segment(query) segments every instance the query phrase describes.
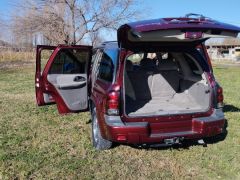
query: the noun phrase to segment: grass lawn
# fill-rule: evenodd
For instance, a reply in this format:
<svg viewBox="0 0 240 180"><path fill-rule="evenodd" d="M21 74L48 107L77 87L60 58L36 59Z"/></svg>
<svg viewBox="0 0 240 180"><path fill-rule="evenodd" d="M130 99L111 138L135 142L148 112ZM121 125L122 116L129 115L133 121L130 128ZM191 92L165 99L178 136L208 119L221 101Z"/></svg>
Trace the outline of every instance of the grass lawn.
<svg viewBox="0 0 240 180"><path fill-rule="evenodd" d="M193 145L189 147L150 149L139 149L123 145L117 146L110 150L100 152L93 149L91 143L91 125L89 122L89 113L74 114L66 116L59 116L55 105L51 106L36 107L35 103L34 86L34 66L28 66L24 67L13 67L0 69L0 179L24 179L28 178L43 179L119 179L147 179L145 178L162 179L240 179L240 173L240 90L240 68L221 68L215 67L215 73L218 80L223 87L225 95L225 114L228 121L228 133L225 140L204 147L199 145Z"/></svg>

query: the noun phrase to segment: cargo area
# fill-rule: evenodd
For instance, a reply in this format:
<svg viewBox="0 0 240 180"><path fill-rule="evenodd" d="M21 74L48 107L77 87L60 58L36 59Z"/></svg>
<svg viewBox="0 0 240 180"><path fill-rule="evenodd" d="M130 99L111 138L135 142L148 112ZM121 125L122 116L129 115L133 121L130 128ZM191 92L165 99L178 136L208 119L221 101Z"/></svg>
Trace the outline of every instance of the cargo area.
<svg viewBox="0 0 240 180"><path fill-rule="evenodd" d="M153 52L149 53L143 52L145 53L135 53L127 57L125 64L124 81L124 101L126 115L131 116L150 116L157 115L180 114L199 112L204 112L208 110L210 106L211 91L206 74L202 66L204 66L203 59L199 52Z"/></svg>

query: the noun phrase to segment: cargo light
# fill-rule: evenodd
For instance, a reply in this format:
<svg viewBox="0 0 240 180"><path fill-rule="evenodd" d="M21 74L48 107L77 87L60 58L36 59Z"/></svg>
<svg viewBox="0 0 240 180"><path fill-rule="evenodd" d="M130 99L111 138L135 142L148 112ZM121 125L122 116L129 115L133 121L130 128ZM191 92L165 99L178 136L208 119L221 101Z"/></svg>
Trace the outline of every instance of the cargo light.
<svg viewBox="0 0 240 180"><path fill-rule="evenodd" d="M203 37L203 33L201 32L186 32L185 34L185 38L188 39L199 39Z"/></svg>

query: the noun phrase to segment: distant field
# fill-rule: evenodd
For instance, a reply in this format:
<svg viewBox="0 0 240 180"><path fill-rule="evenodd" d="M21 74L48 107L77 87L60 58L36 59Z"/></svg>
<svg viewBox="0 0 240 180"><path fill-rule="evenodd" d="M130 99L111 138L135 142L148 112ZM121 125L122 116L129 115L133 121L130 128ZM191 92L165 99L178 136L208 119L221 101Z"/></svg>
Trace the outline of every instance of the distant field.
<svg viewBox="0 0 240 180"><path fill-rule="evenodd" d="M31 59L31 60L35 58L35 51L27 52L20 52L6 51L2 51L1 49L0 54L0 63L3 62L12 62L22 60L27 60Z"/></svg>
<svg viewBox="0 0 240 180"><path fill-rule="evenodd" d="M0 49L0 63L10 63L8 62L14 63L34 61L36 57L36 49L32 49L31 51L18 51L6 50ZM41 54L41 57L44 59L48 59L51 54L51 50L43 50Z"/></svg>
<svg viewBox="0 0 240 180"><path fill-rule="evenodd" d="M217 78L223 87L224 91L226 105L224 109L228 123L228 132L226 140L211 144L206 147L199 145L184 146L177 148L145 149L139 149L123 145L117 146L110 150L100 152L93 149L91 143L91 133L88 113L75 114L66 116L60 116L57 111L55 105L51 106L46 106L38 108L35 104L34 85L34 67L32 63L24 67L14 66L4 67L0 69L0 179L94 179L144 179L148 178L159 179L240 179L240 95L239 91L240 87L240 68L228 68L216 66L214 70Z"/></svg>

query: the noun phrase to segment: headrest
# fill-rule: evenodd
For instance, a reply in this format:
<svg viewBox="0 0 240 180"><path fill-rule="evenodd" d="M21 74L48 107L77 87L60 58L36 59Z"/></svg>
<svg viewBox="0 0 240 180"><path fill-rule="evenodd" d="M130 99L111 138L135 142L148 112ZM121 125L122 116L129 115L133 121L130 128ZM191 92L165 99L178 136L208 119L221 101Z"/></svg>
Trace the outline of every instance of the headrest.
<svg viewBox="0 0 240 180"><path fill-rule="evenodd" d="M133 64L130 60L126 60L125 70L128 71L133 71Z"/></svg>
<svg viewBox="0 0 240 180"><path fill-rule="evenodd" d="M160 60L158 64L158 69L164 71L170 70L174 70L177 71L179 69L177 64L176 61L171 60L173 59L162 59L164 60Z"/></svg>
<svg viewBox="0 0 240 180"><path fill-rule="evenodd" d="M152 68L156 68L156 61L152 59L148 58L143 58L140 62L140 64L141 68L146 69Z"/></svg>

